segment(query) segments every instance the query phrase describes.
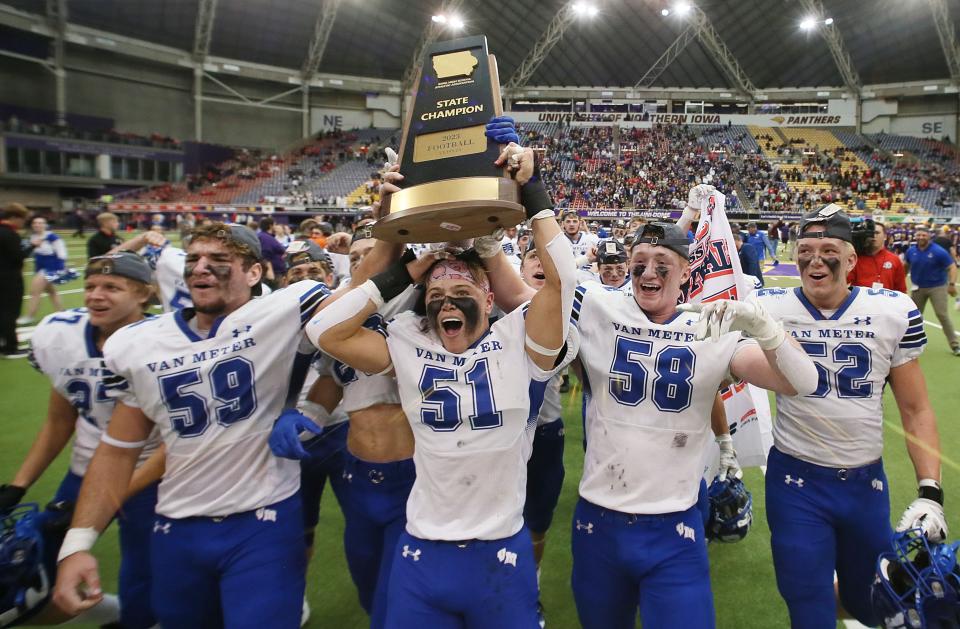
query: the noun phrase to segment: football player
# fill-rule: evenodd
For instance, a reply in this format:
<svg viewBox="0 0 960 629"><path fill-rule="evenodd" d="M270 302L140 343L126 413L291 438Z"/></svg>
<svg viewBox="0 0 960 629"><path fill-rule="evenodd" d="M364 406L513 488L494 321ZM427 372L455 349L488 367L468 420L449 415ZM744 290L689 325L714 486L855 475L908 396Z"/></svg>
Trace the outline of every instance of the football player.
<svg viewBox="0 0 960 629"><path fill-rule="evenodd" d="M387 627L537 627L537 586L531 541L522 517L528 460L535 426L530 419L530 381L546 383L575 349L575 333L567 340L568 317L564 308L572 302L574 268L570 247L561 235L542 181L528 184L535 172L533 151L510 144L496 162L509 165L523 187L522 197L538 243L547 243L540 252L546 283L530 304L489 325L487 318L494 304L486 274L479 262L450 258L440 250L426 255L437 259L426 274L424 301L418 312L402 313L387 324L387 338L362 326L384 301L401 293L412 280L405 266L397 265L350 291L311 320L307 334L325 351L364 373L396 373L402 403L415 438L416 479L407 504L407 527L398 540L388 592Z"/></svg>
<svg viewBox="0 0 960 629"><path fill-rule="evenodd" d="M385 626L387 586L397 541L406 524L405 507L415 476L413 457L413 435L402 409L395 378L385 375L368 375L325 355L319 369L330 375L337 390L336 397L321 404L309 404L300 410L318 425L325 425L336 403L349 417L349 431L342 430L345 440L340 453L341 477L334 486L340 496L345 518L344 543L348 566L359 595L361 605L371 617L371 627L377 628ZM302 445L311 457L303 460L303 491L305 503L313 491L307 466L315 468L332 447L329 440L340 441L339 433L331 434L336 428L327 427L322 434ZM411 287L368 318L363 325L372 330L383 330L383 320L412 306L415 291ZM362 262L373 248L375 240L359 236L350 247L351 275L356 275ZM284 456L296 454L275 449L275 453ZM321 452L311 451L311 443L316 443ZM319 403L325 396L321 394L314 400Z"/></svg>
<svg viewBox="0 0 960 629"><path fill-rule="evenodd" d="M812 391L816 384L815 366L766 313L752 305L731 315L752 340L742 340L739 334L717 335L717 342L695 341L701 305L676 306L689 276L687 233L671 223L651 223L640 228L629 255L633 295L591 283L577 288L572 317L577 322L582 339L580 355L587 398L585 464L573 525L573 589L581 624L588 628L634 627L638 605L644 627L713 627L714 621L702 510L698 508L704 452L711 432L711 415L721 383L733 377L788 394ZM523 291L499 284L494 288L513 294Z"/></svg>
<svg viewBox="0 0 960 629"><path fill-rule="evenodd" d="M846 278L856 263L849 218L834 204L802 216L796 256L803 286L795 289L767 288L756 293L755 301L781 322L816 363L819 374L817 389L802 397L777 396L777 413L766 477L766 507L778 587L787 604L793 628L834 626L837 615L833 581L836 570L839 600L844 610L866 625L875 626L881 621L871 609L870 590L878 555L889 548L891 539L889 490L881 459L883 447L883 389L889 384L899 409L909 455L916 473L919 497L907 507L896 529L900 531L920 527L931 543L945 540L947 531L940 480L940 449L936 422L918 359L926 342L922 316L908 296L888 289L848 288Z"/></svg>
<svg viewBox="0 0 960 629"><path fill-rule="evenodd" d="M166 446L166 461L151 537L153 602L160 625L175 627L244 626L299 627L303 605L305 554L297 462L273 456L267 443L271 427L283 408L296 347L305 324L327 292L323 285L306 280L261 299L255 299L263 272L259 241L249 228L213 223L196 228L188 245L184 273L194 306L136 323L115 333L104 346L107 392L117 400L108 428L88 468L72 525L61 548L55 602L72 614L95 604L101 597L97 564L89 550L118 506L115 496L121 495L153 425L158 426Z"/></svg>
<svg viewBox="0 0 960 629"><path fill-rule="evenodd" d="M568 240L574 255L581 269L589 269L590 264L583 261L582 257L587 255L591 249L596 247L599 241L598 237L594 234L585 230L581 232L581 226L582 222L576 210L566 210L561 216L561 223L564 234Z"/></svg>
<svg viewBox="0 0 960 629"><path fill-rule="evenodd" d="M115 403L105 395L102 361L104 343L125 326L142 320L152 294L150 267L134 253L117 253L90 259L85 272L84 297L85 307L51 314L39 324L31 340L31 358L36 368L50 379L51 385L46 419L26 458L10 484L0 488L0 511L18 503L74 436L69 470L53 498L54 503L75 503L95 450L104 437ZM122 487L117 496L123 496L119 519L121 556L119 592L122 609L121 624L125 627L151 627L157 622L151 606L149 540L157 497L158 464L162 468L162 456L147 464L148 459L160 446L159 435L154 431L145 442L145 446L134 464L140 468L130 487Z"/></svg>

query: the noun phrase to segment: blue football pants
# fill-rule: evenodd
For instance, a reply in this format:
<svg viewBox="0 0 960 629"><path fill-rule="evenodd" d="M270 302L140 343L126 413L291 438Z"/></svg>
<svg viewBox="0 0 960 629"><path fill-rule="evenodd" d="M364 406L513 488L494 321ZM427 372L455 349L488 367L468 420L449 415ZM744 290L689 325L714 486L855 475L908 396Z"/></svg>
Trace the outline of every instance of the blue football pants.
<svg viewBox="0 0 960 629"><path fill-rule="evenodd" d="M305 582L305 551L300 496L295 494L289 498L264 508L219 518L202 517L179 519L157 516L152 532L153 599L160 626L179 629L208 629L222 627L233 629L299 629Z"/></svg>
<svg viewBox="0 0 960 629"><path fill-rule="evenodd" d="M778 588L788 607L793 629L835 628L837 616L834 588L834 571L836 571L841 603L845 610L866 626L879 625L870 603L870 592L879 553L890 549L892 534L887 480L881 462L853 469L838 469L819 466L802 461L772 448L768 457L766 480L766 507Z"/></svg>
<svg viewBox="0 0 960 629"><path fill-rule="evenodd" d="M572 585L580 622L585 629L634 629L638 608L644 629L712 629L715 624L714 608L702 514L696 505L682 512L657 515L633 515L605 509L580 498L575 510L572 535L573 559Z"/></svg>
<svg viewBox="0 0 960 629"><path fill-rule="evenodd" d="M371 617L371 629L379 629L385 626L386 619L388 587L397 541L406 526L406 503L415 479L415 467L412 459L386 463L374 463L361 460L346 451L343 476L345 488L343 505L345 521L344 544L348 567L357 590L361 605Z"/></svg>
<svg viewBox="0 0 960 629"><path fill-rule="evenodd" d="M387 629L538 629L536 569L529 532L524 526L519 532L508 538L484 541L474 540L459 542L422 540L404 532L399 538L389 582Z"/></svg>

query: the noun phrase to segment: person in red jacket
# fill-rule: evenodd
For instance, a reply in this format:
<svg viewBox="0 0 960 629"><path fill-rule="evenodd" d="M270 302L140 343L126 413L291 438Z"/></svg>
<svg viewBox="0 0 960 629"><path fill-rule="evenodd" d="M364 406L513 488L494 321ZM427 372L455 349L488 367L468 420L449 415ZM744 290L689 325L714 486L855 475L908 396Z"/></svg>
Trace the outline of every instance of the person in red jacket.
<svg viewBox="0 0 960 629"><path fill-rule="evenodd" d="M899 257L885 248L886 234L884 224L877 222L875 226L873 238L865 243L865 251L858 251L858 258L855 266L848 276L848 283L852 285L873 288L881 287L905 293L907 292L904 266Z"/></svg>

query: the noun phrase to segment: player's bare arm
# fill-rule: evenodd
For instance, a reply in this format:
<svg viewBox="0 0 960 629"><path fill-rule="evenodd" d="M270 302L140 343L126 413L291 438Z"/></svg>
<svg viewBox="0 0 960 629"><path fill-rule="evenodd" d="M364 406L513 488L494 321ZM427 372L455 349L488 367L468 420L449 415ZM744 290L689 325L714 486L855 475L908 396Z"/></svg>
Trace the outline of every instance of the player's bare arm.
<svg viewBox="0 0 960 629"><path fill-rule="evenodd" d="M43 473L69 442L75 430L77 411L70 402L54 389L51 389L47 409L47 416L24 461L11 482L13 486L25 489L29 488Z"/></svg>
<svg viewBox="0 0 960 629"><path fill-rule="evenodd" d="M941 480L940 444L936 420L927 392L926 382L918 360L914 359L902 365L890 369L889 382L899 410L906 438L906 446L915 470L917 480L928 479Z"/></svg>
<svg viewBox="0 0 960 629"><path fill-rule="evenodd" d="M102 598L96 559L89 551L100 532L104 530L126 497L130 481L139 455L151 431L152 423L139 409L117 402L104 439L98 447L86 473L70 529L60 550L58 575L54 596L54 603L68 614L77 614L96 605Z"/></svg>

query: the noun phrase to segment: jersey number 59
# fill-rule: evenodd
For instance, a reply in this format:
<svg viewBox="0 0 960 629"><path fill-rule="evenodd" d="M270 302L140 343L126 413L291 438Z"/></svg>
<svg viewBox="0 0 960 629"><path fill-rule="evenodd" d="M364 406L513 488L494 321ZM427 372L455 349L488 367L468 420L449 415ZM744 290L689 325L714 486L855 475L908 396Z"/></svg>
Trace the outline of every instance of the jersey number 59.
<svg viewBox="0 0 960 629"><path fill-rule="evenodd" d="M212 397L216 403L211 406L218 424L226 427L250 417L257 406L253 366L249 361L241 357L234 357L218 361L209 371L209 389L205 386L199 368L161 376L159 382L162 399L168 410L173 429L183 438L195 437L204 433L209 425L208 398Z"/></svg>

